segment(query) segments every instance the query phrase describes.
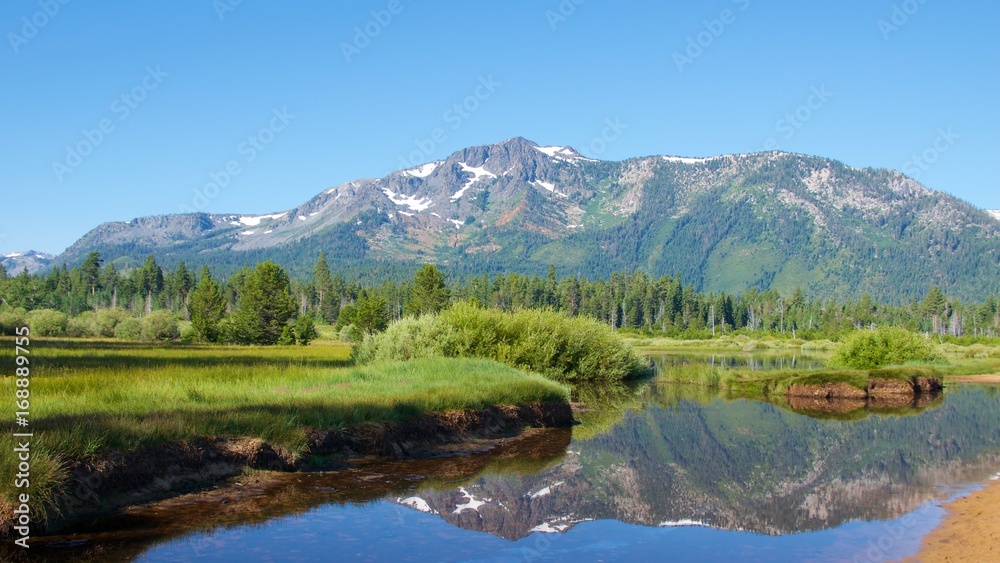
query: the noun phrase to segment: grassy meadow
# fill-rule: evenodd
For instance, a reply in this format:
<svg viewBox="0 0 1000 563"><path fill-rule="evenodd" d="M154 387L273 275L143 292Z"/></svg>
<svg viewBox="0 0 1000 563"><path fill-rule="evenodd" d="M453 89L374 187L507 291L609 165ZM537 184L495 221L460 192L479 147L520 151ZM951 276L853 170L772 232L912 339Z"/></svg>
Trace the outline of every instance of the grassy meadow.
<svg viewBox="0 0 1000 563"><path fill-rule="evenodd" d="M312 346L260 347L125 343L112 340L33 339L30 346L31 368L32 494L34 498L51 498L62 479L62 462L107 450L126 451L167 441L207 436L256 437L298 453L304 447L306 428L333 429L364 422L396 421L445 410L568 400L568 389L551 380L484 359L427 358L404 362L380 362L358 367L350 364L350 346L326 341ZM13 438L7 433L0 435L4 460L0 467L0 498L11 499L16 464L12 458ZM14 340L0 338L0 361L5 373L13 373ZM14 401L14 377L3 377L3 393ZM13 407L2 415L8 427L13 426Z"/></svg>

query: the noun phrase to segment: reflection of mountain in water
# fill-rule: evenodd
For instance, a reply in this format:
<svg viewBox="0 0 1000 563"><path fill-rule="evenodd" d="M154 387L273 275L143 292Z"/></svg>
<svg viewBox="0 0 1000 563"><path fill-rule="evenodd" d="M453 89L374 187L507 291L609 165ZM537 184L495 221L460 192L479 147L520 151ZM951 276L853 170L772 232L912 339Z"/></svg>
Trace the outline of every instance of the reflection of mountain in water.
<svg viewBox="0 0 1000 563"><path fill-rule="evenodd" d="M770 534L825 529L853 520L894 519L939 496L934 484L982 479L994 472L1000 459L1000 403L995 389L961 388L951 391L941 407L910 416L874 416L855 422L812 419L762 402L713 400L703 405L687 400L630 413L609 431L586 441L574 440L562 463L533 475L489 474L456 490L425 492L395 500L415 509L433 513L461 528L488 532L512 540L537 532L562 532L587 519L613 519L647 526L700 525Z"/></svg>

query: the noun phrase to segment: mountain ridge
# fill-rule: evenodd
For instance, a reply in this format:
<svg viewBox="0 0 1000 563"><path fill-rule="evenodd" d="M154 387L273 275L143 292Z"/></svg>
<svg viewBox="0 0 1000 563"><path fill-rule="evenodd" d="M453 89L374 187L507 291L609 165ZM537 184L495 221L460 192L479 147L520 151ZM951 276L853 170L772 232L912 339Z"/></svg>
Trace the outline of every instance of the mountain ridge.
<svg viewBox="0 0 1000 563"><path fill-rule="evenodd" d="M980 296L996 289L970 275L983 268L1000 276L1000 218L946 194L925 187L895 170L851 167L831 159L778 151L698 157L652 155L611 162L588 158L568 146L541 146L518 136L499 143L465 148L444 158L375 178L356 179L328 188L297 207L267 214L209 214L163 215L102 224L85 235L54 261L75 264L93 249L122 265L134 264L149 253L168 263L184 260L229 269L260 259L273 258L304 274L322 249L343 265L438 263L461 275L515 271L540 273L553 263L559 271L603 278L615 271L641 269L655 275L680 275L699 289L737 291L748 288L789 290L802 285L821 295L870 293L880 297L914 297L932 281L963 296Z"/></svg>

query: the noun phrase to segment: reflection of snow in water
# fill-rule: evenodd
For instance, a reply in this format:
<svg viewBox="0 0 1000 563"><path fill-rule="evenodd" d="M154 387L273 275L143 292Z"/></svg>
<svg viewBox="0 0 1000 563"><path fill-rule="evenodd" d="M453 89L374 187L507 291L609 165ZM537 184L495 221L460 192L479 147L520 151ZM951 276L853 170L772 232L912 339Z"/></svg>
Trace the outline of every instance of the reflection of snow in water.
<svg viewBox="0 0 1000 563"><path fill-rule="evenodd" d="M485 504L491 499L486 499L483 501L476 500L471 493L467 492L465 488L460 488L459 490L465 497L469 499L469 502L457 505L454 511L455 514L461 513L464 509L470 509L478 511L479 507Z"/></svg>
<svg viewBox="0 0 1000 563"><path fill-rule="evenodd" d="M433 514L437 514L437 511L433 510L424 499L415 496L402 499L397 499L397 502L403 505L413 508L422 512Z"/></svg>

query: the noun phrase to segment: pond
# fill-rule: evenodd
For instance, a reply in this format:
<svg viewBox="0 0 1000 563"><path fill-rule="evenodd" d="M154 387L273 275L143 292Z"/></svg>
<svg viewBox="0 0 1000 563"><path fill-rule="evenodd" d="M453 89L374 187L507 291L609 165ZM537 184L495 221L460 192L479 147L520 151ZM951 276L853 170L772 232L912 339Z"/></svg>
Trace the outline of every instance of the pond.
<svg viewBox="0 0 1000 563"><path fill-rule="evenodd" d="M398 561L657 561L669 559L772 561L890 561L916 552L922 537L942 518L941 502L966 491L1000 471L1000 390L973 385L949 387L943 398L924 407L842 419L807 416L767 402L722 398L706 391L654 381L594 396L599 409L579 414L582 424L570 429L540 430L487 451L443 457L357 464L339 471L261 476L238 490L210 490L151 507L138 507L112 519L93 523L71 536L35 539L33 555L54 560L80 558L150 561L306 561L329 560ZM662 369L692 359L660 359ZM775 360L760 356L751 360L773 368Z"/></svg>

